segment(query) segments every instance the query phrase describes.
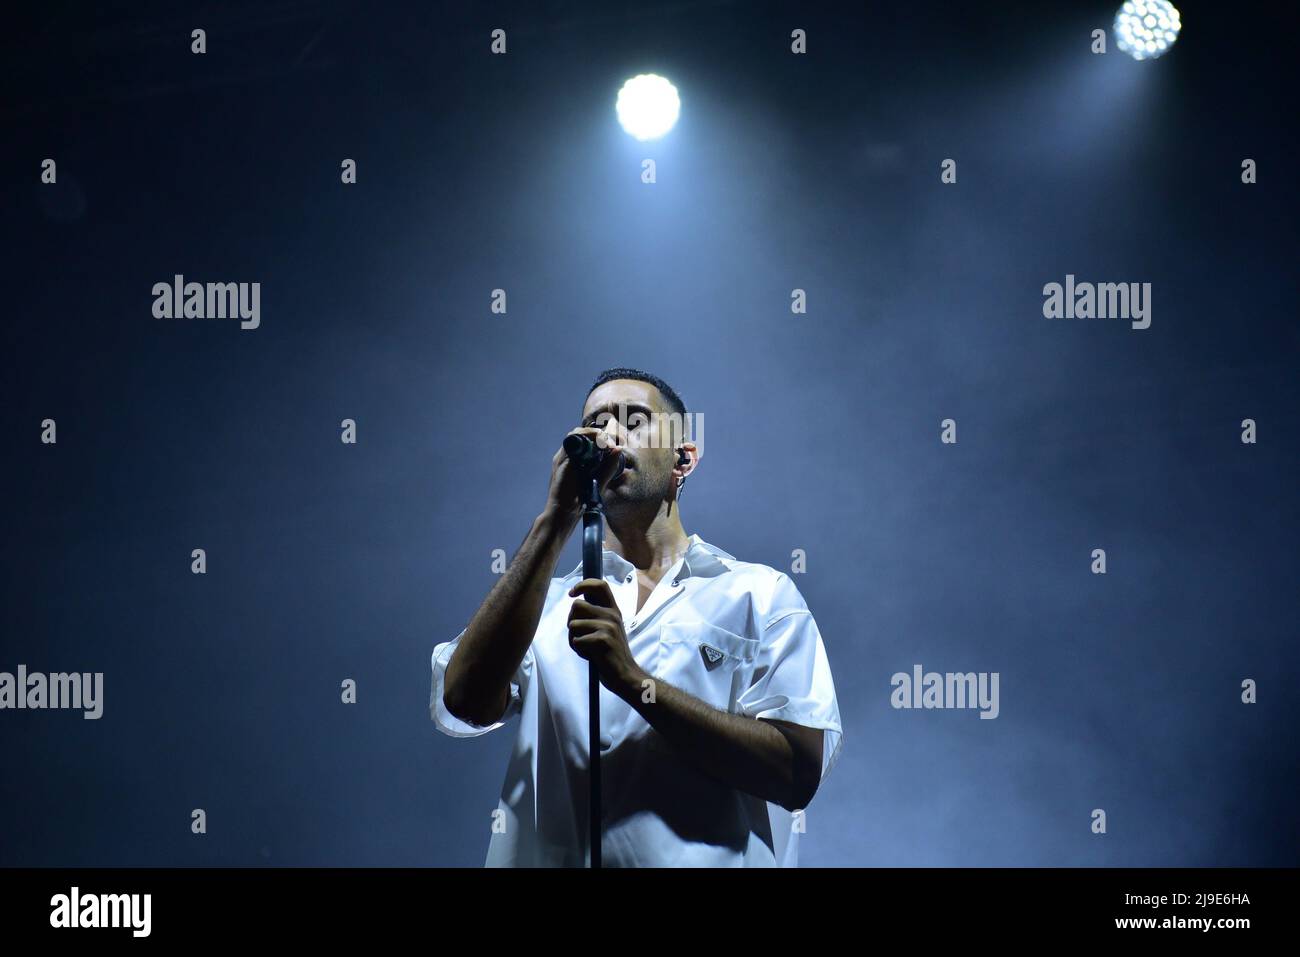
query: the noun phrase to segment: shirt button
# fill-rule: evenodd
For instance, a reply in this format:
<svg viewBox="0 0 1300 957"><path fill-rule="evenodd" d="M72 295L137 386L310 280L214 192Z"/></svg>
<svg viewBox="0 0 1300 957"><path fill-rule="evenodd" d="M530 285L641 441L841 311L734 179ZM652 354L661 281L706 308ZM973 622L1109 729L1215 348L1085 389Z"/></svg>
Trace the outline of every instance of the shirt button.
<svg viewBox="0 0 1300 957"><path fill-rule="evenodd" d="M626 578L625 581L627 582L631 582L633 577L630 573Z"/></svg>
<svg viewBox="0 0 1300 957"><path fill-rule="evenodd" d="M677 587L679 585L679 581L675 580L671 582L673 587Z"/></svg>

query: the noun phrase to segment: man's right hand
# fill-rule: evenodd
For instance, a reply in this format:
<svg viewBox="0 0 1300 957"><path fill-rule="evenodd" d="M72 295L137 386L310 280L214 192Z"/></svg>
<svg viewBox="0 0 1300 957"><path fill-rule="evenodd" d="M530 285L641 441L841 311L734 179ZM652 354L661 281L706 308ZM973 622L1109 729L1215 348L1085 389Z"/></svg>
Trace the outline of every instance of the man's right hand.
<svg viewBox="0 0 1300 957"><path fill-rule="evenodd" d="M554 457L546 510L568 522L576 523L582 513L582 472L572 465L562 443ZM615 473L622 446L615 443L613 437L603 430L595 427L579 427L568 433L588 436L598 443L606 442L605 457L596 473L598 491L603 492Z"/></svg>

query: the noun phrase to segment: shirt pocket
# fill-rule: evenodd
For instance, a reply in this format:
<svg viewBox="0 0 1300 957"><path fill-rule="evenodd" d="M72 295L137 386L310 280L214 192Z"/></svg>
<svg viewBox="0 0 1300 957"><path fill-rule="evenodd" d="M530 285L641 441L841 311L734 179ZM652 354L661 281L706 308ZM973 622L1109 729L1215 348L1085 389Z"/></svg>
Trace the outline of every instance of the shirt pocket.
<svg viewBox="0 0 1300 957"><path fill-rule="evenodd" d="M667 622L662 625L659 638L658 661L655 674L670 684L703 700L714 707L732 713L738 712L738 701L749 686L760 644L760 640L747 638L707 622Z"/></svg>

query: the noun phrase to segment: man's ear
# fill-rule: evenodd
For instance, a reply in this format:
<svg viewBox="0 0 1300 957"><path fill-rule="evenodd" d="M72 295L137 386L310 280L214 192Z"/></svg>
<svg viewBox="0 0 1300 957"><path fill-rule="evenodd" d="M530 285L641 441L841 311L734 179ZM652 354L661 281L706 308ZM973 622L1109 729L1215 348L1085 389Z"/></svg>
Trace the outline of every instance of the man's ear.
<svg viewBox="0 0 1300 957"><path fill-rule="evenodd" d="M691 441L684 441L677 448L678 455L676 467L686 467L686 475L690 474L698 466L701 455L695 443Z"/></svg>

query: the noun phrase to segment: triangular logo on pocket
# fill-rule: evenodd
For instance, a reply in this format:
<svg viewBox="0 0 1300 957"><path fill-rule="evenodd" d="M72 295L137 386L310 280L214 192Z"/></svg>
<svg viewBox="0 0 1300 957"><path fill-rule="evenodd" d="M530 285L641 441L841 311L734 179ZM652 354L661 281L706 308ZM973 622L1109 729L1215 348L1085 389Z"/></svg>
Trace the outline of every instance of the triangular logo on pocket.
<svg viewBox="0 0 1300 957"><path fill-rule="evenodd" d="M710 667L715 666L724 656L721 651L706 644L701 644L701 651Z"/></svg>

